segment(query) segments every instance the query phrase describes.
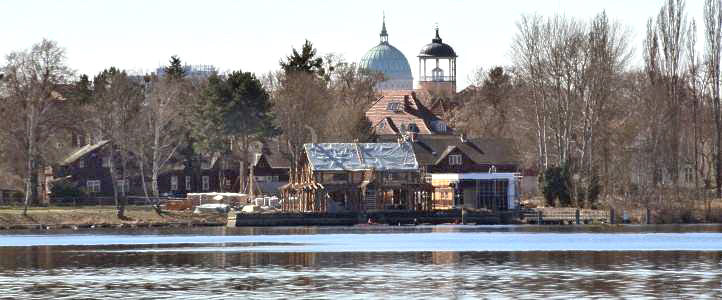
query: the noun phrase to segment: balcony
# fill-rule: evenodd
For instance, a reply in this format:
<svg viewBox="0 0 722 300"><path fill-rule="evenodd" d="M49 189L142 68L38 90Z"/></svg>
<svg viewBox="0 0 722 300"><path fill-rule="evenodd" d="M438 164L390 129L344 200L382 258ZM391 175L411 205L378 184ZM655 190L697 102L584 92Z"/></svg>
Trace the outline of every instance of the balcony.
<svg viewBox="0 0 722 300"><path fill-rule="evenodd" d="M456 81L454 76L420 76L419 82L452 82Z"/></svg>

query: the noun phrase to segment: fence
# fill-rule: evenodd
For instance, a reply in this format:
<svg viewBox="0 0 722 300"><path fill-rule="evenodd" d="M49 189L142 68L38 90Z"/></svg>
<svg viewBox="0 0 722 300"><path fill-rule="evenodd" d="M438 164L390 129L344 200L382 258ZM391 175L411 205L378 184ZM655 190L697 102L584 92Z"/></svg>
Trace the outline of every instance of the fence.
<svg viewBox="0 0 722 300"><path fill-rule="evenodd" d="M610 211L605 210L579 209L573 208L536 208L521 211L521 216L526 222L531 223L543 224L548 223L602 223L610 221Z"/></svg>

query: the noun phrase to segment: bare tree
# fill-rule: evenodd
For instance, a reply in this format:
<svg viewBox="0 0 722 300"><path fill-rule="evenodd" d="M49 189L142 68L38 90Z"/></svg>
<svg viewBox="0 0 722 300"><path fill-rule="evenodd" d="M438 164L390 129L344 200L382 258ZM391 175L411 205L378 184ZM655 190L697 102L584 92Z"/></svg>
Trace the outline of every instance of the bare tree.
<svg viewBox="0 0 722 300"><path fill-rule="evenodd" d="M61 87L69 82L74 73L65 64L65 51L52 41L44 40L34 45L28 50L13 52L6 57L7 63L1 68L4 75L4 88L6 95L5 105L12 108L12 112L7 110L3 117L13 121L14 126L2 128L9 131L4 135L12 139L7 141L11 143L25 163L23 175L25 183L25 203L23 214L27 214L27 206L37 198L38 172L43 169L44 158L46 158L48 149L43 147L57 131L54 127L61 115L60 111L62 98Z"/></svg>
<svg viewBox="0 0 722 300"><path fill-rule="evenodd" d="M312 131L318 132L325 126L326 116L328 115L330 94L324 82L314 74L302 72L290 72L286 74L279 73L281 86L272 93L273 110L278 127L283 131L282 137L286 142L292 157L292 161L296 161L305 143L311 142ZM309 131L308 127L314 129Z"/></svg>
<svg viewBox="0 0 722 300"><path fill-rule="evenodd" d="M190 103L189 98L192 95L187 81L168 76L158 77L153 76L150 81L145 113L145 123L148 129L148 143L150 153L149 157L151 177L151 189L153 196L159 197L158 181L159 175L166 165L174 156L179 148L184 142L186 126L185 119L187 115L187 104Z"/></svg>
<svg viewBox="0 0 722 300"><path fill-rule="evenodd" d="M659 50L660 63L659 65L661 75L665 77L666 87L670 102L666 105L670 123L669 137L667 141L669 148L669 156L671 164L667 169L673 181L678 188L680 170L681 148L681 129L682 103L680 87L680 83L683 64L687 23L686 22L686 16L684 12L685 4L683 0L668 0L666 4L661 8L656 20L656 30L660 45Z"/></svg>
<svg viewBox="0 0 722 300"><path fill-rule="evenodd" d="M109 156L107 160L113 184L113 194L119 218L124 218L125 202L129 177L128 171L131 151L135 150L132 141L139 133L137 123L140 119L140 113L144 99L141 83L131 80L126 73L115 68L110 68L96 76L94 82L94 97L87 107L90 121L101 137L109 141L107 145Z"/></svg>
<svg viewBox="0 0 722 300"><path fill-rule="evenodd" d="M705 57L706 71L711 91L710 103L715 125L714 157L716 189L717 197L722 197L722 121L720 109L720 65L722 37L722 1L718 0L706 0L704 7L705 39Z"/></svg>

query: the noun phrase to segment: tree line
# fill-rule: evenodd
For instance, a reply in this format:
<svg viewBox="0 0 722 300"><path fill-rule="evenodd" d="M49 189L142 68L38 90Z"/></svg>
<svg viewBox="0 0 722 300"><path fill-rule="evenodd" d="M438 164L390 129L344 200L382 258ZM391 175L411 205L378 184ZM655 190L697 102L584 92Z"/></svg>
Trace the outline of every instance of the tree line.
<svg viewBox="0 0 722 300"><path fill-rule="evenodd" d="M603 12L588 20L565 16L521 15L510 49L512 65L478 70L469 86L453 96L440 96L438 100L456 103L441 114L457 132L472 136L511 138L519 150L523 169L536 170L548 205L598 207L602 205L665 206L722 196L721 158L720 71L722 28L722 0L704 0L702 24L688 17L684 0L665 0L658 13L648 18L643 45L631 45L630 32ZM69 136L79 131L109 142L112 153L111 172L115 184L140 175L145 195L158 196L157 178L168 165L179 159L192 169L199 168L199 157L220 153L234 158L240 173L239 184L242 190L251 146L270 137L278 140L286 150L289 160L295 163L304 143L366 141L375 138L364 113L378 96L373 86L384 77L364 70L334 54L320 55L309 40L279 61L279 70L258 75L240 70L206 77L190 76L179 58L172 57L162 74L130 74L112 66L92 77L77 74L66 64L64 49L52 41L43 40L29 49L11 52L0 70L0 144L1 168L24 178L26 204L37 198L38 174L67 155ZM641 51L642 63L633 61L635 47ZM117 206L122 214L122 195L116 191ZM697 41L699 27L704 41Z"/></svg>
<svg viewBox="0 0 722 300"><path fill-rule="evenodd" d="M173 55L160 74L132 74L115 67L110 67L92 77L76 74L66 63L65 50L54 41L44 40L28 49L9 53L1 69L2 79L0 87L0 142L1 170L20 176L24 182L25 207L37 200L42 185L39 181L47 168L56 167L73 149L74 137L87 138L87 144L106 140L109 157L107 162L113 184L113 193L119 216L124 216L125 185L133 178L141 178L142 192L149 197L159 197L158 178L171 164L181 163L192 170L198 170L203 160L215 155L222 157L223 163L238 162L239 185L243 190L247 182L244 177L250 161L252 145L273 137L288 147L289 160L294 161L304 143L312 141L339 141L347 139L365 140L369 138L370 126L363 113L376 96L373 87L380 77L365 72L337 55L320 56L309 41L280 62L281 70L259 76L241 70L206 76L190 76L179 57Z"/></svg>
<svg viewBox="0 0 722 300"><path fill-rule="evenodd" d="M703 7L704 15L701 25L688 17L684 0L666 0L656 15L649 17L641 49L643 60L640 68L632 61L634 45L630 45L630 32L602 12L588 20L560 15L553 16L523 15L519 21L510 51L512 58L511 66L478 71L471 86L458 94L458 107L450 112L452 123L467 134L512 137L523 154L525 166L538 170L545 199L552 205L591 207L599 205L602 198L608 203L621 203L629 205L665 205L722 196L720 141L722 126L720 119L720 42L722 31L722 8L720 0L706 0ZM703 28L704 41L698 42L698 27Z"/></svg>

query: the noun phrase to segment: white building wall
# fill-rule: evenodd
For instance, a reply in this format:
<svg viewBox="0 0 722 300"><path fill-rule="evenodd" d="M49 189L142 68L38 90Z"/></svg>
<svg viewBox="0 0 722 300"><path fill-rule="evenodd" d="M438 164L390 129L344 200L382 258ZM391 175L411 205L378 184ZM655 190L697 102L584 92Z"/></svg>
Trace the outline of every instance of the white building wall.
<svg viewBox="0 0 722 300"><path fill-rule="evenodd" d="M432 180L442 180L457 181L466 179L467 180L481 180L504 179L508 179L507 201L509 209L514 209L518 208L518 198L517 183L518 179L515 173L445 173L437 174L431 173Z"/></svg>

